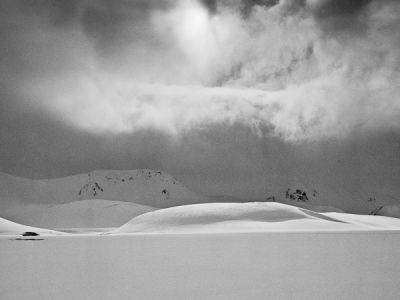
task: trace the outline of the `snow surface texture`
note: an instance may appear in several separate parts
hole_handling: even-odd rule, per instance
[[[81,200],[68,203],[55,205],[45,204],[36,204],[26,205],[5,209],[2,213],[13,220],[27,224],[48,228],[80,228],[109,227],[118,227],[125,223],[134,217],[141,214],[154,210],[154,208],[147,206],[129,202],[92,199],[93,200]]]
[[[366,230],[371,228],[400,229],[400,220],[389,218],[382,220],[374,216],[366,216],[364,222],[352,217],[340,217],[348,215],[338,213],[324,214],[314,212],[304,209],[279,203],[265,202],[252,202],[248,203],[213,203],[188,205],[163,209],[147,213],[134,218],[124,225],[112,232],[115,233],[141,233],[145,232],[160,233],[184,233],[241,232],[295,231],[342,230]],[[388,222],[386,227],[384,221]]]
[[[21,235],[24,233],[29,232],[33,232],[42,235],[42,234],[46,235],[63,234],[60,232],[39,228],[28,226],[27,226],[13,222],[3,218],[0,218],[0,235]]]
[[[346,299],[357,300],[398,300],[400,281],[400,245],[399,232],[387,231],[333,232],[318,233],[310,231],[301,233],[273,232],[238,234],[167,234],[46,237],[44,241],[15,241],[0,237],[0,288],[2,300],[67,300],[74,299],[97,300],[153,299],[174,300],[262,300],[266,299],[297,300],[323,299],[328,300]]]
[[[128,299],[222,299],[350,299],[354,300],[397,299],[400,285],[400,219],[367,215],[363,216],[340,213],[317,213],[301,208],[278,203],[253,202],[249,203],[216,203],[189,205],[158,210],[140,215],[113,232],[106,234],[91,233],[78,235],[45,236],[40,239],[17,239],[4,235],[0,237],[0,280],[1,300],[56,300],[79,299],[91,300]],[[0,232],[17,234],[38,229],[0,219]]]

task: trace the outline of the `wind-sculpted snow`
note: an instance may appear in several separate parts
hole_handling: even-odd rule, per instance
[[[354,224],[331,216],[314,212],[301,208],[278,203],[264,202],[252,202],[248,203],[218,203],[198,204],[175,207],[159,210],[141,215],[133,219],[112,233],[156,232],[253,232],[281,230],[295,231],[300,230],[341,230],[364,229],[363,225]]]
[[[27,226],[13,222],[3,218],[0,218],[0,235],[21,235],[25,233],[29,233],[37,235],[45,234],[46,235],[63,234],[61,233],[56,231],[39,228],[28,226]]]

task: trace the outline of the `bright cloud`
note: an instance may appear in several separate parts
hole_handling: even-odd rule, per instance
[[[333,33],[324,32],[317,20],[308,11],[288,12],[286,1],[272,7],[256,6],[248,16],[244,17],[234,7],[222,6],[212,15],[199,2],[182,0],[165,7],[152,9],[141,26],[139,35],[134,18],[125,18],[119,37],[125,41],[118,50],[103,54],[77,23],[55,29],[35,16],[7,22],[13,23],[16,31],[24,29],[24,34],[16,34],[17,47],[34,73],[18,78],[15,87],[21,97],[35,108],[48,112],[72,126],[94,133],[124,133],[146,128],[153,128],[175,134],[209,124],[238,122],[248,125],[258,132],[268,127],[269,133],[291,141],[345,136],[355,130],[375,130],[400,127],[400,69],[399,38],[398,34],[400,5],[394,1],[383,5],[373,2],[364,11],[363,22],[367,24],[364,30],[356,33],[346,30]],[[308,1],[312,8],[320,1]]]

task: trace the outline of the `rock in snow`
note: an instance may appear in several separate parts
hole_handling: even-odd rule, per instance
[[[3,235],[22,235],[26,236],[29,235],[46,235],[63,234],[60,232],[39,228],[28,226],[27,226],[13,222],[3,218],[0,218],[0,234]],[[27,233],[31,233],[32,234],[27,234]]]

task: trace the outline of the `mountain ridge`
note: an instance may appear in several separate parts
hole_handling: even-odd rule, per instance
[[[22,204],[45,203],[53,203],[60,204],[78,200],[97,199],[104,199],[118,201],[131,202],[154,207],[166,207],[185,204],[188,202],[202,202],[207,200],[206,196],[199,195],[191,191],[171,175],[163,171],[147,169],[139,169],[135,170],[95,170],[88,173],[83,173],[59,178],[49,179],[29,179],[15,176],[4,173],[0,173],[0,196],[2,204],[7,203],[11,205],[18,203]]]

